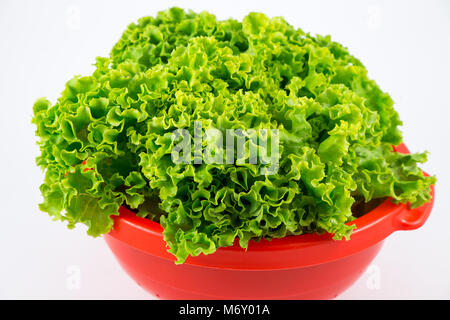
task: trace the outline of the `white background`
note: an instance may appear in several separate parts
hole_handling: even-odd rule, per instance
[[[342,43],[365,64],[371,77],[392,96],[403,121],[404,140],[412,151],[430,150],[429,162],[423,168],[438,177],[435,207],[427,223],[419,230],[395,233],[388,238],[384,247],[367,272],[354,286],[339,297],[343,299],[381,299],[450,298],[450,165],[449,161],[450,113],[450,1],[264,1],[131,1],[10,1],[0,0],[0,200],[0,298],[52,298],[61,299],[98,298],[149,299],[153,298],[134,283],[120,268],[102,239],[88,237],[83,226],[71,231],[62,224],[54,222],[36,206],[42,200],[38,189],[44,174],[33,164],[39,149],[35,146],[34,127],[30,123],[32,105],[36,98],[45,96],[54,102],[68,80],[76,74],[90,74],[96,56],[106,56],[128,24],[142,16],[152,15],[175,4],[198,11],[208,10],[222,20],[231,17],[240,19],[251,11],[260,11],[272,16],[284,16],[289,23],[311,33],[331,34],[333,39]]]

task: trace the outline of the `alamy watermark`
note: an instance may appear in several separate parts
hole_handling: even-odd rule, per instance
[[[366,285],[369,290],[380,290],[381,288],[381,268],[377,265],[371,264],[365,272],[367,276],[366,283]]]
[[[193,137],[187,129],[178,129],[173,132],[171,137],[173,142],[177,143],[172,150],[171,155],[172,161],[176,164],[202,164],[203,162],[209,164],[233,164],[238,165],[249,164],[260,165],[260,174],[267,175],[277,174],[279,167],[279,133],[278,129],[226,129],[224,133],[220,130],[215,128],[207,128],[203,134],[202,121],[194,121]]]
[[[66,23],[67,27],[71,30],[79,30],[80,28],[81,23],[80,14],[81,11],[79,6],[75,5],[71,5],[66,8]]]
[[[66,268],[67,279],[66,277],[66,288],[71,291],[76,290],[80,290],[81,286],[81,268],[77,265],[71,265]]]

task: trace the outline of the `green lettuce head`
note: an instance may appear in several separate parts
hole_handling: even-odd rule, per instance
[[[393,151],[392,145],[398,145],[402,140],[399,117],[393,108],[393,100],[368,78],[365,67],[341,45],[321,36],[313,36],[291,26],[281,18],[269,18],[260,13],[251,13],[240,22],[232,19],[220,21],[207,12],[196,13],[173,8],[154,17],[145,17],[129,25],[107,58],[98,58],[92,75],[70,79],[55,105],[43,98],[36,101],[33,109],[41,153],[36,162],[46,173],[41,189],[44,200],[39,208],[72,227],[79,222],[88,225],[88,235],[97,236],[108,232],[114,226],[110,215],[117,215],[120,205],[128,206],[139,215],[161,223],[169,250],[182,264],[189,255],[210,254],[219,248],[232,245],[237,238],[244,249],[251,239],[268,239],[308,233],[333,233],[336,239],[348,238],[354,227],[345,224],[353,219],[352,204],[387,197],[417,207],[430,200],[430,187],[435,181],[435,177],[425,177],[416,164],[426,161],[426,154],[400,154]],[[182,140],[174,138],[174,132],[181,129],[194,136],[196,123],[201,125],[202,141],[183,145],[193,150],[191,161],[174,161],[173,152]],[[210,148],[220,136],[236,141],[244,138],[244,151],[237,150],[238,142],[231,148]],[[277,159],[277,171],[263,172],[269,163],[251,158],[252,147],[259,155],[268,154]],[[236,161],[206,161],[201,156],[213,152],[216,160],[232,156]],[[275,142],[271,132],[277,132],[278,151],[270,153]],[[209,139],[205,133],[209,128],[221,133]]]

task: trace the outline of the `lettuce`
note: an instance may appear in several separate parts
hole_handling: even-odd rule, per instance
[[[399,116],[393,108],[393,100],[367,77],[367,72],[361,62],[349,54],[346,48],[326,37],[314,36],[292,27],[281,18],[269,18],[260,13],[251,13],[240,22],[232,19],[220,21],[207,12],[195,13],[173,8],[152,17],[145,17],[129,25],[107,58],[97,58],[93,75],[77,76],[66,83],[65,89],[54,105],[44,98],[36,100],[33,109],[41,153],[36,162],[46,173],[41,189],[44,200],[39,208],[72,227],[79,222],[88,225],[88,235],[97,236],[108,232],[113,226],[112,215],[117,215],[120,205],[126,205],[139,215],[160,222],[170,251],[182,264],[189,255],[210,254],[219,248],[232,245],[237,238],[244,249],[251,239],[268,239],[308,233],[332,233],[336,239],[348,238],[354,228],[345,224],[354,219],[351,208],[355,202],[390,197],[396,202],[408,202],[416,208],[430,200],[429,186],[435,183],[435,177],[425,177],[417,165],[426,161],[426,154],[398,154],[391,148],[402,141]],[[232,163],[179,163],[172,160],[171,154],[178,142],[171,137],[175,130],[184,129],[193,134],[195,121],[202,123],[202,130],[217,129],[225,136],[227,129],[278,130],[279,134],[278,166],[276,174],[261,174],[267,163],[249,163],[249,152],[243,155],[243,161]],[[205,142],[199,147],[208,150]]]

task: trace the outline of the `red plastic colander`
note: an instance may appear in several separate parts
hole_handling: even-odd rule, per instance
[[[139,217],[124,207],[120,207],[120,216],[114,216],[115,226],[104,238],[122,267],[141,287],[158,297],[165,299],[327,299],[334,298],[354,283],[362,274],[381,248],[384,239],[395,231],[416,229],[423,225],[431,212],[434,200],[434,188],[431,188],[432,201],[418,208],[412,209],[406,204],[394,204],[388,199],[370,212],[352,222],[358,226],[353,232],[349,241],[335,241],[330,234],[319,235],[309,234],[287,237],[270,241],[264,240],[257,242],[251,241],[246,251],[236,243],[231,247],[219,248],[214,254],[189,257],[183,265],[174,264],[175,257],[168,252],[163,237],[161,224]],[[395,148],[398,152],[409,153],[403,144]]]

